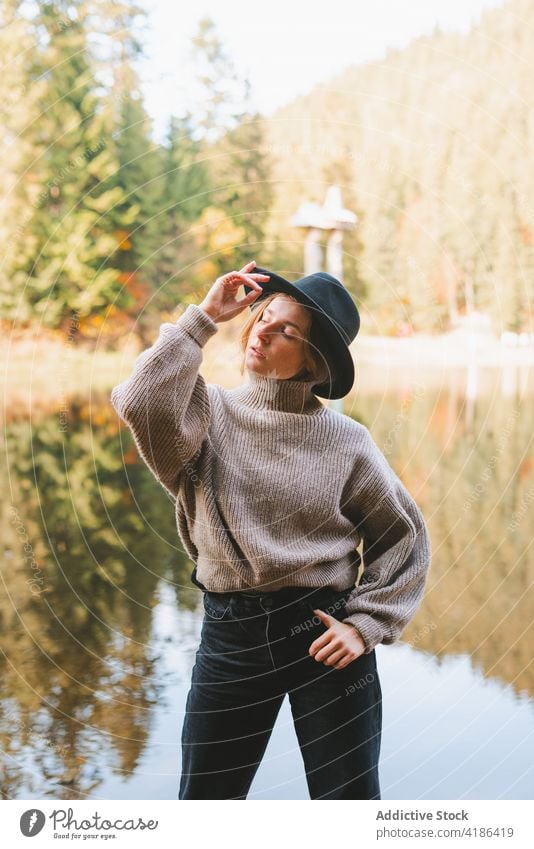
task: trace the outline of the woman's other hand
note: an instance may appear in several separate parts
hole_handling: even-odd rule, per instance
[[[202,302],[199,306],[217,323],[228,321],[252,303],[261,295],[263,290],[257,281],[267,281],[270,276],[251,272],[256,265],[255,261],[251,261],[239,271],[233,271],[219,277],[215,282]],[[254,290],[237,302],[236,298],[238,289],[244,283]]]
[[[365,644],[356,628],[351,624],[341,622],[319,609],[314,609],[314,613],[318,616],[326,627],[327,631],[315,640],[309,648],[309,653],[318,662],[322,662],[328,666],[332,666],[337,669],[343,669],[365,652]]]

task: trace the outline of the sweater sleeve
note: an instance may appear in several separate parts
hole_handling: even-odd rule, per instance
[[[129,427],[140,455],[160,483],[174,496],[178,494],[180,474],[186,463],[196,457],[207,434],[211,414],[209,397],[205,381],[198,373],[202,358],[202,348],[208,339],[218,331],[218,326],[204,310],[191,303],[175,323],[162,323],[156,343],[138,356],[131,375],[127,380],[114,387],[111,394],[111,403],[120,417]]]
[[[431,541],[422,513],[375,443],[365,427],[363,449],[359,452],[343,511],[355,524],[363,540],[363,571],[360,582],[347,601],[345,622],[352,624],[359,631],[366,646],[365,653],[370,653],[378,643],[390,644],[396,641],[404,628],[414,616],[422,600],[426,578],[431,560]]]

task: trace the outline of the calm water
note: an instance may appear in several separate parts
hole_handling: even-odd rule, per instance
[[[3,463],[1,640],[0,731],[2,738],[1,784],[3,798],[177,798],[183,711],[201,625],[200,594],[189,580],[192,565],[182,552],[175,527],[172,502],[138,458],[127,428],[120,428],[106,397],[72,400],[69,412],[6,423]],[[448,377],[445,387],[413,373],[396,378],[366,369],[357,400],[345,401],[343,410],[365,424],[426,515],[435,551],[423,605],[397,645],[376,648],[385,706],[380,779],[383,799],[529,799],[533,797],[534,677],[532,665],[534,452],[532,432],[532,398],[521,382],[490,375]],[[286,699],[249,797],[308,799],[303,769]]]

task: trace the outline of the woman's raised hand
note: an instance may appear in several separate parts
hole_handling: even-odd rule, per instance
[[[251,272],[256,265],[255,261],[251,261],[239,271],[233,271],[219,277],[215,282],[204,299],[199,305],[216,323],[228,321],[256,300],[262,293],[262,288],[257,281],[267,281],[270,276]],[[250,287],[254,290],[237,302],[236,298],[239,287],[244,284]]]

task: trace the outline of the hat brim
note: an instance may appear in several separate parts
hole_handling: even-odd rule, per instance
[[[275,293],[280,293],[289,295],[311,310],[324,335],[325,341],[325,347],[323,351],[331,367],[335,369],[335,373],[331,375],[331,379],[321,384],[317,384],[312,387],[312,391],[315,395],[327,399],[338,399],[344,397],[350,390],[354,383],[355,374],[353,358],[347,345],[334,325],[312,299],[294,285],[276,273],[256,266],[253,273],[269,275],[269,281],[257,281],[263,290],[263,294],[256,299],[249,307],[251,311],[268,296]],[[244,284],[245,293],[248,295],[254,289]]]

